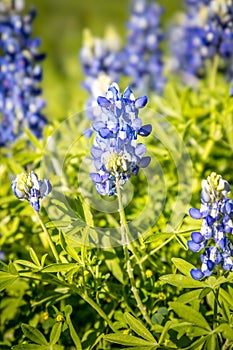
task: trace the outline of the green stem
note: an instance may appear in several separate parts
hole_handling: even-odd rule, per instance
[[[44,224],[41,217],[39,213],[35,211],[37,218],[42,228],[51,249],[57,263],[61,262],[59,257],[55,246],[45,225]]]
[[[214,91],[216,81],[217,71],[218,73],[219,59],[219,55],[215,55],[213,62],[212,69],[210,71],[209,82],[209,86],[211,93]]]
[[[171,237],[170,237],[162,243],[157,247],[150,251],[150,253],[144,256],[141,260],[141,262],[144,262],[145,261],[153,255],[159,250],[165,246],[171,241],[175,238],[175,234],[172,234]]]
[[[142,302],[139,294],[137,289],[135,280],[132,266],[131,265],[128,248],[128,240],[130,236],[129,228],[128,227],[124,210],[121,193],[120,186],[118,182],[116,182],[116,187],[118,199],[119,208],[120,220],[121,227],[122,241],[123,247],[126,263],[126,268],[129,278],[131,286],[132,291],[138,307],[146,322],[152,327],[152,323]]]
[[[97,303],[90,298],[87,294],[88,293],[78,293],[82,298],[85,301],[94,309],[95,309],[98,314],[105,320],[108,325],[112,330],[113,332],[117,332],[118,330],[116,329],[111,321],[105,313]]]
[[[219,292],[219,288],[217,288],[215,293],[214,289],[213,291],[214,297],[214,315],[213,320],[214,318],[214,323],[217,327],[218,323],[217,320],[218,313],[219,299],[218,301]],[[220,307],[221,309],[221,304]]]

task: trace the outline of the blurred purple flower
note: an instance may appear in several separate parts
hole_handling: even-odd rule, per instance
[[[42,69],[39,62],[44,59],[45,55],[38,52],[40,42],[40,38],[32,38],[32,23],[36,15],[35,9],[31,9],[27,15],[23,16],[19,14],[16,10],[22,8],[19,6],[11,10],[6,6],[0,15],[0,47],[1,51],[0,60],[0,111],[1,115],[0,126],[0,146],[4,146],[9,142],[11,142],[22,133],[24,126],[28,127],[38,138],[42,136],[42,130],[46,123],[46,119],[41,112],[45,105],[45,101],[41,97],[41,93],[40,82],[42,78]]]
[[[163,68],[162,53],[160,48],[162,39],[164,38],[161,28],[161,16],[163,11],[161,7],[155,3],[148,3],[144,0],[135,0],[133,4],[131,16],[127,25],[128,33],[128,40],[123,53],[125,57],[124,73],[131,78],[131,87],[140,93],[144,92],[149,93],[151,90],[161,94],[164,88],[165,80],[163,73]]]

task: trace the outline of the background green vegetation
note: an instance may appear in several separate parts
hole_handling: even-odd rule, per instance
[[[34,35],[42,38],[42,51],[46,52],[47,57],[43,63],[44,73],[43,85],[44,96],[48,103],[46,110],[46,115],[50,121],[61,120],[83,109],[83,105],[87,94],[80,86],[83,78],[81,67],[78,56],[82,41],[82,35],[83,29],[88,28],[91,30],[94,36],[103,37],[106,26],[111,25],[115,27],[121,38],[123,43],[126,39],[126,23],[128,19],[130,11],[130,1],[122,0],[114,0],[110,1],[102,0],[25,0],[27,8],[32,6],[36,7],[38,11],[38,15],[34,23]],[[182,1],[161,0],[159,3],[167,10],[164,13],[165,27],[173,12],[182,8]]]

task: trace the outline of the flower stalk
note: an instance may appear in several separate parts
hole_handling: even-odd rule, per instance
[[[121,192],[119,182],[116,182],[116,188],[119,206],[120,222],[121,227],[122,241],[125,258],[126,264],[126,268],[130,282],[132,291],[140,311],[148,325],[152,326],[152,323],[148,314],[142,302],[136,286],[133,270],[130,259],[129,254],[129,244],[130,234],[127,222],[123,205]]]

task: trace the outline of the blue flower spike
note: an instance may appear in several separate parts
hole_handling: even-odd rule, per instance
[[[161,43],[164,38],[164,35],[161,28],[161,16],[164,10],[156,3],[148,2],[144,0],[134,0],[132,8],[131,15],[127,24],[128,38],[126,45],[123,51],[123,59],[125,63],[123,69],[125,75],[130,77],[132,87],[138,92],[145,92],[147,93],[152,90],[160,95],[163,91],[166,80],[163,73],[164,69],[161,47]]]
[[[201,209],[191,208],[189,211],[191,217],[195,219],[202,219],[202,224],[200,232],[193,232],[191,235],[191,240],[188,241],[188,246],[191,251],[196,252],[202,251],[201,258],[202,265],[200,269],[192,269],[190,273],[192,277],[197,280],[201,279],[212,274],[216,267],[219,267],[220,269],[233,271],[233,263],[232,259],[233,253],[233,245],[230,239],[233,233],[233,201],[227,197],[230,191],[230,186],[228,182],[222,178],[222,176],[213,172],[206,178],[208,179],[202,181],[201,204]]]
[[[27,200],[33,208],[35,211],[39,212],[40,208],[40,200],[45,197],[52,191],[52,187],[48,179],[43,180],[45,181],[38,180],[38,178],[37,174],[32,171],[28,173],[22,173],[16,176],[16,178],[12,181],[12,185],[11,186],[14,193],[17,198],[23,201],[23,200]]]
[[[218,56],[221,61],[221,68],[223,68],[229,78],[232,79],[232,65],[231,65],[233,54],[233,0],[222,1],[218,0],[186,0],[186,13],[180,17],[180,23],[171,30],[171,44],[172,58],[171,65],[174,71],[183,75],[184,80],[189,84],[196,84],[200,78],[206,75],[208,62],[213,60]]]
[[[4,1],[0,5],[0,69],[0,142],[0,146],[6,146],[22,134],[24,127],[29,128],[38,139],[42,136],[42,131],[47,122],[42,110],[46,104],[41,95],[40,83],[42,79],[42,69],[40,63],[46,56],[38,51],[41,43],[41,39],[32,37],[32,23],[36,15],[35,9],[31,9],[27,15],[21,15],[20,12],[23,8],[23,0],[11,1]]]
[[[91,172],[90,176],[96,187],[98,194],[112,196],[116,194],[116,182],[123,186],[132,175],[135,176],[138,174],[139,168],[144,168],[148,166],[150,162],[150,156],[145,156],[146,150],[146,145],[137,142],[138,135],[146,137],[151,133],[152,129],[151,125],[142,125],[142,120],[138,117],[140,109],[144,108],[147,102],[147,97],[145,96],[135,99],[135,98],[129,86],[122,95],[117,84],[113,82],[110,86],[105,96],[98,96],[97,101],[101,109],[100,120],[93,122],[92,127],[96,133],[91,151],[92,158],[97,172]]]

